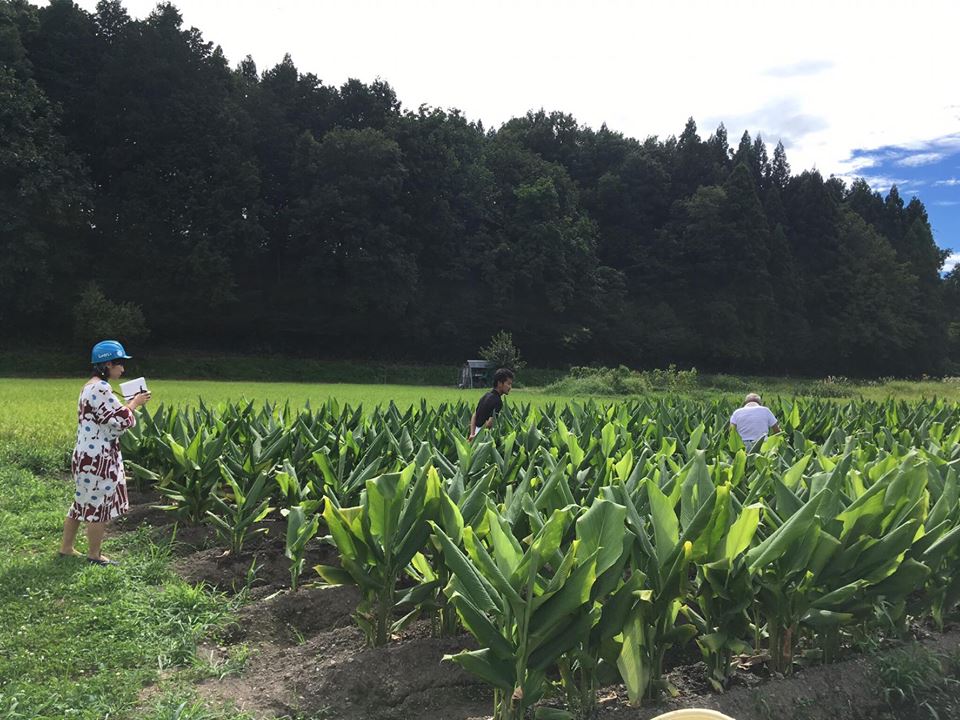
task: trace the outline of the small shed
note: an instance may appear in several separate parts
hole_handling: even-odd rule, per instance
[[[492,378],[491,374],[494,366],[489,362],[484,360],[467,360],[461,368],[458,383],[458,387],[462,389],[484,388],[489,386]]]

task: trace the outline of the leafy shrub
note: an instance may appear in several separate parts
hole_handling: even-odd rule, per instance
[[[688,370],[679,370],[672,363],[667,369],[636,372],[623,365],[614,368],[572,367],[566,377],[548,386],[547,391],[559,394],[575,395],[582,394],[609,395],[622,395],[641,394],[654,390],[670,390],[679,391],[692,389],[698,386],[698,375],[695,368]]]
[[[742,378],[734,375],[722,374],[718,374],[702,378],[702,383],[712,388],[723,392],[740,393],[746,393],[749,389],[749,384]]]
[[[526,362],[521,359],[520,352],[513,343],[511,333],[500,331],[493,336],[489,345],[478,351],[481,358],[493,364],[496,369],[503,368],[518,372],[526,366]]]
[[[834,376],[830,375],[823,379],[816,381],[810,385],[803,386],[802,390],[798,389],[798,394],[801,394],[824,398],[841,398],[850,397],[854,394],[850,380],[843,376]]]
[[[671,363],[665,370],[661,370],[657,369],[643,372],[642,374],[650,383],[654,388],[676,390],[689,390],[698,386],[698,373],[695,367],[688,370],[678,370],[675,364]]]
[[[89,345],[105,338],[118,338],[128,342],[133,342],[145,339],[149,332],[143,312],[139,306],[130,302],[116,303],[108,299],[96,283],[91,283],[81,293],[79,301],[74,311],[74,336],[78,342]]]

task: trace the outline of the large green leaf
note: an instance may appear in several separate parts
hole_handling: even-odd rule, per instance
[[[655,549],[658,562],[661,566],[665,565],[671,557],[679,541],[679,523],[672,504],[669,499],[660,489],[655,482],[648,480],[646,485],[650,506],[656,546]]]
[[[723,558],[730,561],[744,552],[751,545],[759,524],[760,512],[763,506],[759,503],[755,503],[742,508],[739,515],[729,529],[724,539]]]
[[[781,557],[796,543],[801,543],[809,540],[809,536],[815,526],[817,512],[830,490],[825,487],[806,503],[802,509],[798,511],[785,522],[765,540],[747,552],[746,558],[749,566],[754,571],[775,561]]]
[[[597,498],[586,512],[576,520],[576,535],[580,542],[579,552],[587,556],[596,555],[596,567],[595,571],[598,576],[614,565],[623,553],[623,538],[625,531],[626,506]]]
[[[431,522],[434,534],[440,544],[445,561],[450,570],[459,581],[464,589],[463,595],[479,610],[486,613],[497,611],[499,606],[493,599],[497,594],[493,587],[477,570],[466,555],[455,546],[445,532],[435,524]],[[472,535],[472,529],[468,526],[464,531],[465,538]]]
[[[444,655],[443,660],[455,662],[469,672],[475,675],[489,684],[506,691],[512,691],[516,684],[514,662],[497,657],[488,649],[481,649],[472,651],[465,651],[452,655]]]

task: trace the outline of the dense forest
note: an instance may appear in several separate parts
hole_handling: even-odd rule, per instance
[[[669,364],[743,372],[869,375],[956,372],[960,358],[960,269],[940,277],[945,254],[936,246],[922,201],[891,191],[884,197],[861,180],[849,185],[814,171],[793,172],[781,143],[770,151],[760,136],[729,139],[722,125],[703,138],[692,118],[677,137],[633,139],[606,127],[586,128],[565,112],[531,112],[492,130],[454,110],[404,108],[388,83],[351,80],[336,88],[297,68],[290,58],[262,72],[249,56],[235,67],[196,29],[186,29],[175,6],[161,3],[144,21],[131,20],[120,2],[103,0],[92,14],[64,0],[40,8],[21,0],[0,0],[0,338],[55,344],[88,342],[104,322],[140,344],[349,358],[462,360],[505,328],[531,362],[549,365],[597,363],[650,367]]]

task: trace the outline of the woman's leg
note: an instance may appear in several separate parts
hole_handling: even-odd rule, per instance
[[[71,517],[67,517],[64,522],[63,534],[59,552],[63,555],[79,555],[74,546],[76,537],[80,523],[80,521]]]
[[[89,522],[86,527],[86,531],[88,542],[88,558],[95,559],[101,559],[108,560],[101,556],[101,547],[105,532],[106,526],[106,522]]]

